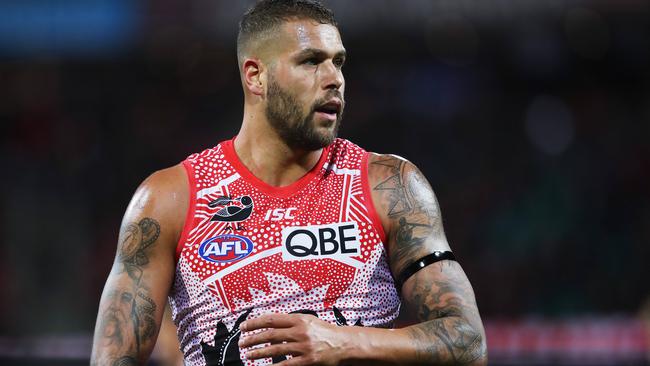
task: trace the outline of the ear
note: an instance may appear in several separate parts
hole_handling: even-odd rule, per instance
[[[263,83],[264,85],[263,67],[264,67],[260,60],[256,59],[246,59],[242,65],[243,79],[245,87],[248,91],[254,95],[262,96],[264,92]]]

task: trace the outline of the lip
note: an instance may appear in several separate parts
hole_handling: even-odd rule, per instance
[[[336,121],[337,117],[337,114],[333,113],[329,113],[317,111],[315,113],[316,115],[321,117],[332,122]]]
[[[337,114],[341,112],[342,105],[342,101],[341,100],[337,98],[333,98],[325,104],[323,106],[331,107],[335,107],[337,111]]]

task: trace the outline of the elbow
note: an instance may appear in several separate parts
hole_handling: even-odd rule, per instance
[[[476,336],[475,340],[465,351],[468,356],[469,354],[467,365],[476,366],[488,366],[488,358],[487,345],[486,338],[483,332],[475,332]]]
[[[456,364],[475,366],[486,366],[488,363],[488,357],[486,337],[482,327],[477,328],[477,327],[466,324],[465,332],[459,337],[462,339],[468,340],[460,347],[458,356],[454,357]]]

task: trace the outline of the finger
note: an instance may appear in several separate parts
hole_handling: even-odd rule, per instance
[[[259,329],[270,328],[288,328],[296,324],[296,323],[300,318],[301,314],[282,314],[268,313],[264,314],[257,318],[247,320],[240,325],[240,329],[243,331],[251,331]]]
[[[241,348],[246,348],[261,344],[270,343],[280,343],[284,341],[289,342],[298,340],[294,337],[294,332],[289,329],[283,328],[276,329],[270,328],[255,334],[246,335],[240,338],[238,345]]]
[[[270,345],[265,347],[252,350],[245,352],[245,359],[252,360],[268,358],[290,355],[299,355],[299,351],[297,349],[297,345],[294,341],[289,343],[283,343]]]

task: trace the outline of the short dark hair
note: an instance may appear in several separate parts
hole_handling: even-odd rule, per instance
[[[284,22],[296,19],[307,19],[316,21],[322,24],[328,24],[338,27],[332,11],[316,0],[260,0],[247,11],[243,16],[239,24],[239,31],[237,41],[237,55],[240,60],[246,45],[257,36],[263,33],[276,29]]]

